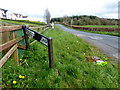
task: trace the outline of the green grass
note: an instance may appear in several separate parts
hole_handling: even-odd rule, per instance
[[[89,45],[88,43],[81,39],[67,32],[61,30],[57,27],[56,26],[54,30],[52,29],[48,31],[44,32],[44,35],[53,38],[54,58],[54,68],[52,69],[49,68],[48,56],[47,47],[38,42],[37,42],[30,46],[30,49],[26,51],[25,52],[24,56],[22,57],[23,61],[19,63],[22,63],[22,65],[17,65],[14,61],[10,59],[6,63],[2,68],[3,77],[3,81],[2,83],[4,88],[31,88],[118,88],[118,66],[110,61],[110,60],[97,49],[94,47]],[[88,57],[89,56],[97,56],[103,60],[107,61],[109,63],[105,66],[100,66],[91,62],[86,62],[86,57]],[[25,77],[24,79],[20,79],[18,75],[24,75]],[[17,81],[17,84],[12,84],[13,80]]]
[[[21,25],[29,25],[31,27],[37,26],[46,25],[45,23],[36,21],[23,20],[12,20],[2,19],[1,22],[4,22],[12,24]]]
[[[69,27],[65,25],[64,26],[70,29],[74,29],[74,30],[87,32],[92,33],[100,34],[107,35],[116,36],[120,37],[120,33],[107,32],[102,32],[98,31],[97,33],[97,31],[93,31],[83,30],[77,29],[70,27]]]
[[[82,25],[80,26],[78,27],[111,27],[118,28],[118,25]],[[76,26],[78,26],[77,24]]]

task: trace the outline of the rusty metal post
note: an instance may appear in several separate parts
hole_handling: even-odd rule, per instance
[[[29,40],[29,38],[26,32],[26,26],[24,25],[22,25],[22,27],[24,34],[26,45],[26,49],[29,49],[30,45],[29,44],[28,38]]]
[[[49,67],[52,68],[53,68],[54,64],[52,63],[54,62],[53,57],[53,47],[52,43],[52,39],[51,36],[48,40],[48,48],[49,60]]]

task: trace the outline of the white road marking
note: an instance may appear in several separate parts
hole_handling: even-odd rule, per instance
[[[83,34],[74,34],[77,36],[86,36]]]
[[[104,38],[93,36],[88,36],[89,38],[97,40],[103,39]]]
[[[118,58],[118,53],[112,55],[117,58]]]

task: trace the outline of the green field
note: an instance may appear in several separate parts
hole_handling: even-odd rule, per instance
[[[94,31],[83,30],[77,29],[70,27],[69,27],[65,25],[64,24],[65,27],[76,30],[81,31],[88,32],[92,33],[101,34],[107,35],[116,36],[120,37],[120,33],[107,32]]]
[[[104,55],[97,49],[95,47],[91,46],[86,42],[82,39],[67,32],[61,30],[57,27],[54,28],[56,29],[50,29],[50,30],[43,33],[45,36],[54,38],[53,39],[54,57],[54,68],[52,69],[49,68],[48,56],[48,52],[47,47],[38,42],[35,43],[30,46],[30,49],[24,52],[24,56],[22,57],[22,61],[20,61],[21,65],[17,65],[12,59],[8,60],[6,64],[2,67],[2,73],[3,78],[2,83],[4,88],[31,88],[118,88],[118,66],[110,61],[110,59]],[[97,56],[102,59],[102,60],[107,61],[107,65],[104,66],[98,65],[92,62],[88,62],[86,61],[87,57],[91,57],[89,56]],[[25,78],[19,78],[19,75],[25,76]],[[12,81],[16,81],[15,85]]]
[[[37,26],[46,25],[44,22],[33,21],[25,20],[10,20],[2,19],[1,22],[2,22],[11,23],[8,25],[15,25],[13,24],[18,25],[29,25],[31,27]],[[9,24],[5,24],[3,23],[3,25],[7,25]]]
[[[118,25],[82,25],[80,26],[78,27],[111,27],[118,28]],[[77,24],[76,26],[78,26]]]

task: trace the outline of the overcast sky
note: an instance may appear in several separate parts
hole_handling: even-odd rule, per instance
[[[25,15],[29,15],[27,16],[34,17],[43,18],[45,9],[48,8],[50,12],[52,17],[61,17],[67,15],[67,16],[78,15],[94,15],[99,17],[110,18],[118,18],[118,4],[119,0],[0,0],[0,8],[8,9],[9,10],[15,13],[19,13]]]

